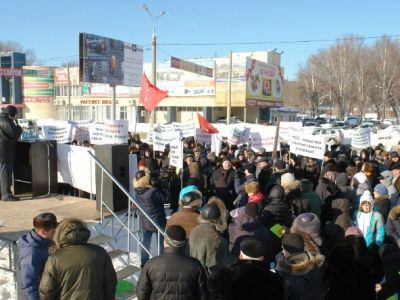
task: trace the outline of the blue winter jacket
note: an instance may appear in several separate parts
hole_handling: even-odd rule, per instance
[[[52,241],[41,237],[33,230],[18,239],[18,251],[19,251],[17,267],[17,274],[19,299],[39,300],[39,290],[38,290],[41,277],[46,262],[49,255],[48,249]]]
[[[373,211],[370,221],[370,223],[365,234],[364,233],[364,238],[368,247],[374,243],[378,246],[384,245],[383,244],[385,236],[385,228],[384,221],[382,215],[378,212]],[[358,220],[360,216],[361,212],[358,212],[357,217],[357,226],[358,224]]]

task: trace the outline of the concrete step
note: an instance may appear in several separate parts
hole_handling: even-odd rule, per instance
[[[114,259],[118,257],[123,255],[127,255],[127,252],[123,250],[119,249],[114,249],[108,252],[108,253],[111,259]]]
[[[134,274],[135,272],[140,271],[140,268],[136,266],[130,265],[128,265],[128,266],[122,269],[117,271],[117,278],[119,279],[123,279],[130,276]]]
[[[102,245],[112,240],[112,237],[104,234],[101,234],[93,238],[89,239],[88,243],[99,245]]]

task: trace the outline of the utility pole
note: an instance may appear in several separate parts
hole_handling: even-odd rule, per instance
[[[232,51],[230,51],[229,56],[229,66],[228,91],[228,97],[227,112],[227,116],[226,118],[228,126],[231,122],[231,105],[232,87]]]
[[[157,59],[156,50],[157,52],[156,26],[158,18],[164,15],[166,11],[161,11],[158,15],[154,17],[152,13],[149,10],[146,4],[143,4],[143,8],[149,15],[152,20],[153,27],[152,36],[152,82],[156,87],[157,75],[156,67],[157,65]],[[150,119],[150,123],[151,125],[155,123],[155,110],[154,108],[151,112]]]
[[[68,120],[72,120],[71,100],[71,89],[70,72],[70,65],[68,61],[67,66],[67,72],[68,88]]]

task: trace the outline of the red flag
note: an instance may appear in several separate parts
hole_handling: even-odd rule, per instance
[[[151,111],[157,106],[160,101],[168,96],[167,92],[159,89],[154,85],[150,82],[145,74],[143,74],[140,93],[139,102],[141,104],[145,107],[146,110]]]
[[[203,116],[198,113],[197,112],[198,118],[198,119],[200,127],[205,133],[214,134],[219,132],[216,128],[212,126],[212,124],[207,121]]]

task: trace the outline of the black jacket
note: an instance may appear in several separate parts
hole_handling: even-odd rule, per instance
[[[139,300],[154,299],[161,299],[165,300],[172,299],[188,300],[197,299],[207,299],[207,284],[205,271],[200,262],[195,258],[186,256],[183,251],[178,248],[169,247],[164,249],[164,254],[150,259],[146,264],[140,275],[136,289],[137,296]]]
[[[262,300],[266,299],[277,300],[283,300],[284,296],[282,279],[276,274],[270,271],[264,263],[259,261],[241,260],[231,266],[222,269],[212,277],[209,281],[210,299],[226,300],[237,299],[243,299]]]
[[[0,163],[9,162],[13,162],[15,157],[15,145],[20,136],[22,132],[22,128],[13,121],[7,114],[1,113],[0,116]]]
[[[274,221],[284,226],[290,227],[293,220],[293,215],[291,210],[284,198],[285,196],[283,188],[279,185],[273,185],[268,197],[268,204],[265,206],[263,215],[264,219],[270,214],[266,213],[268,212],[273,215]]]
[[[400,206],[395,206],[390,212],[387,220],[386,227],[386,233],[387,237],[399,247],[400,247]]]
[[[218,167],[220,168],[215,169],[212,174],[210,180],[210,191],[211,195],[217,196],[219,198],[225,203],[226,207],[230,210],[234,208],[233,202],[236,197],[236,194],[234,184],[234,170],[232,169],[225,171],[222,170],[222,167]]]

